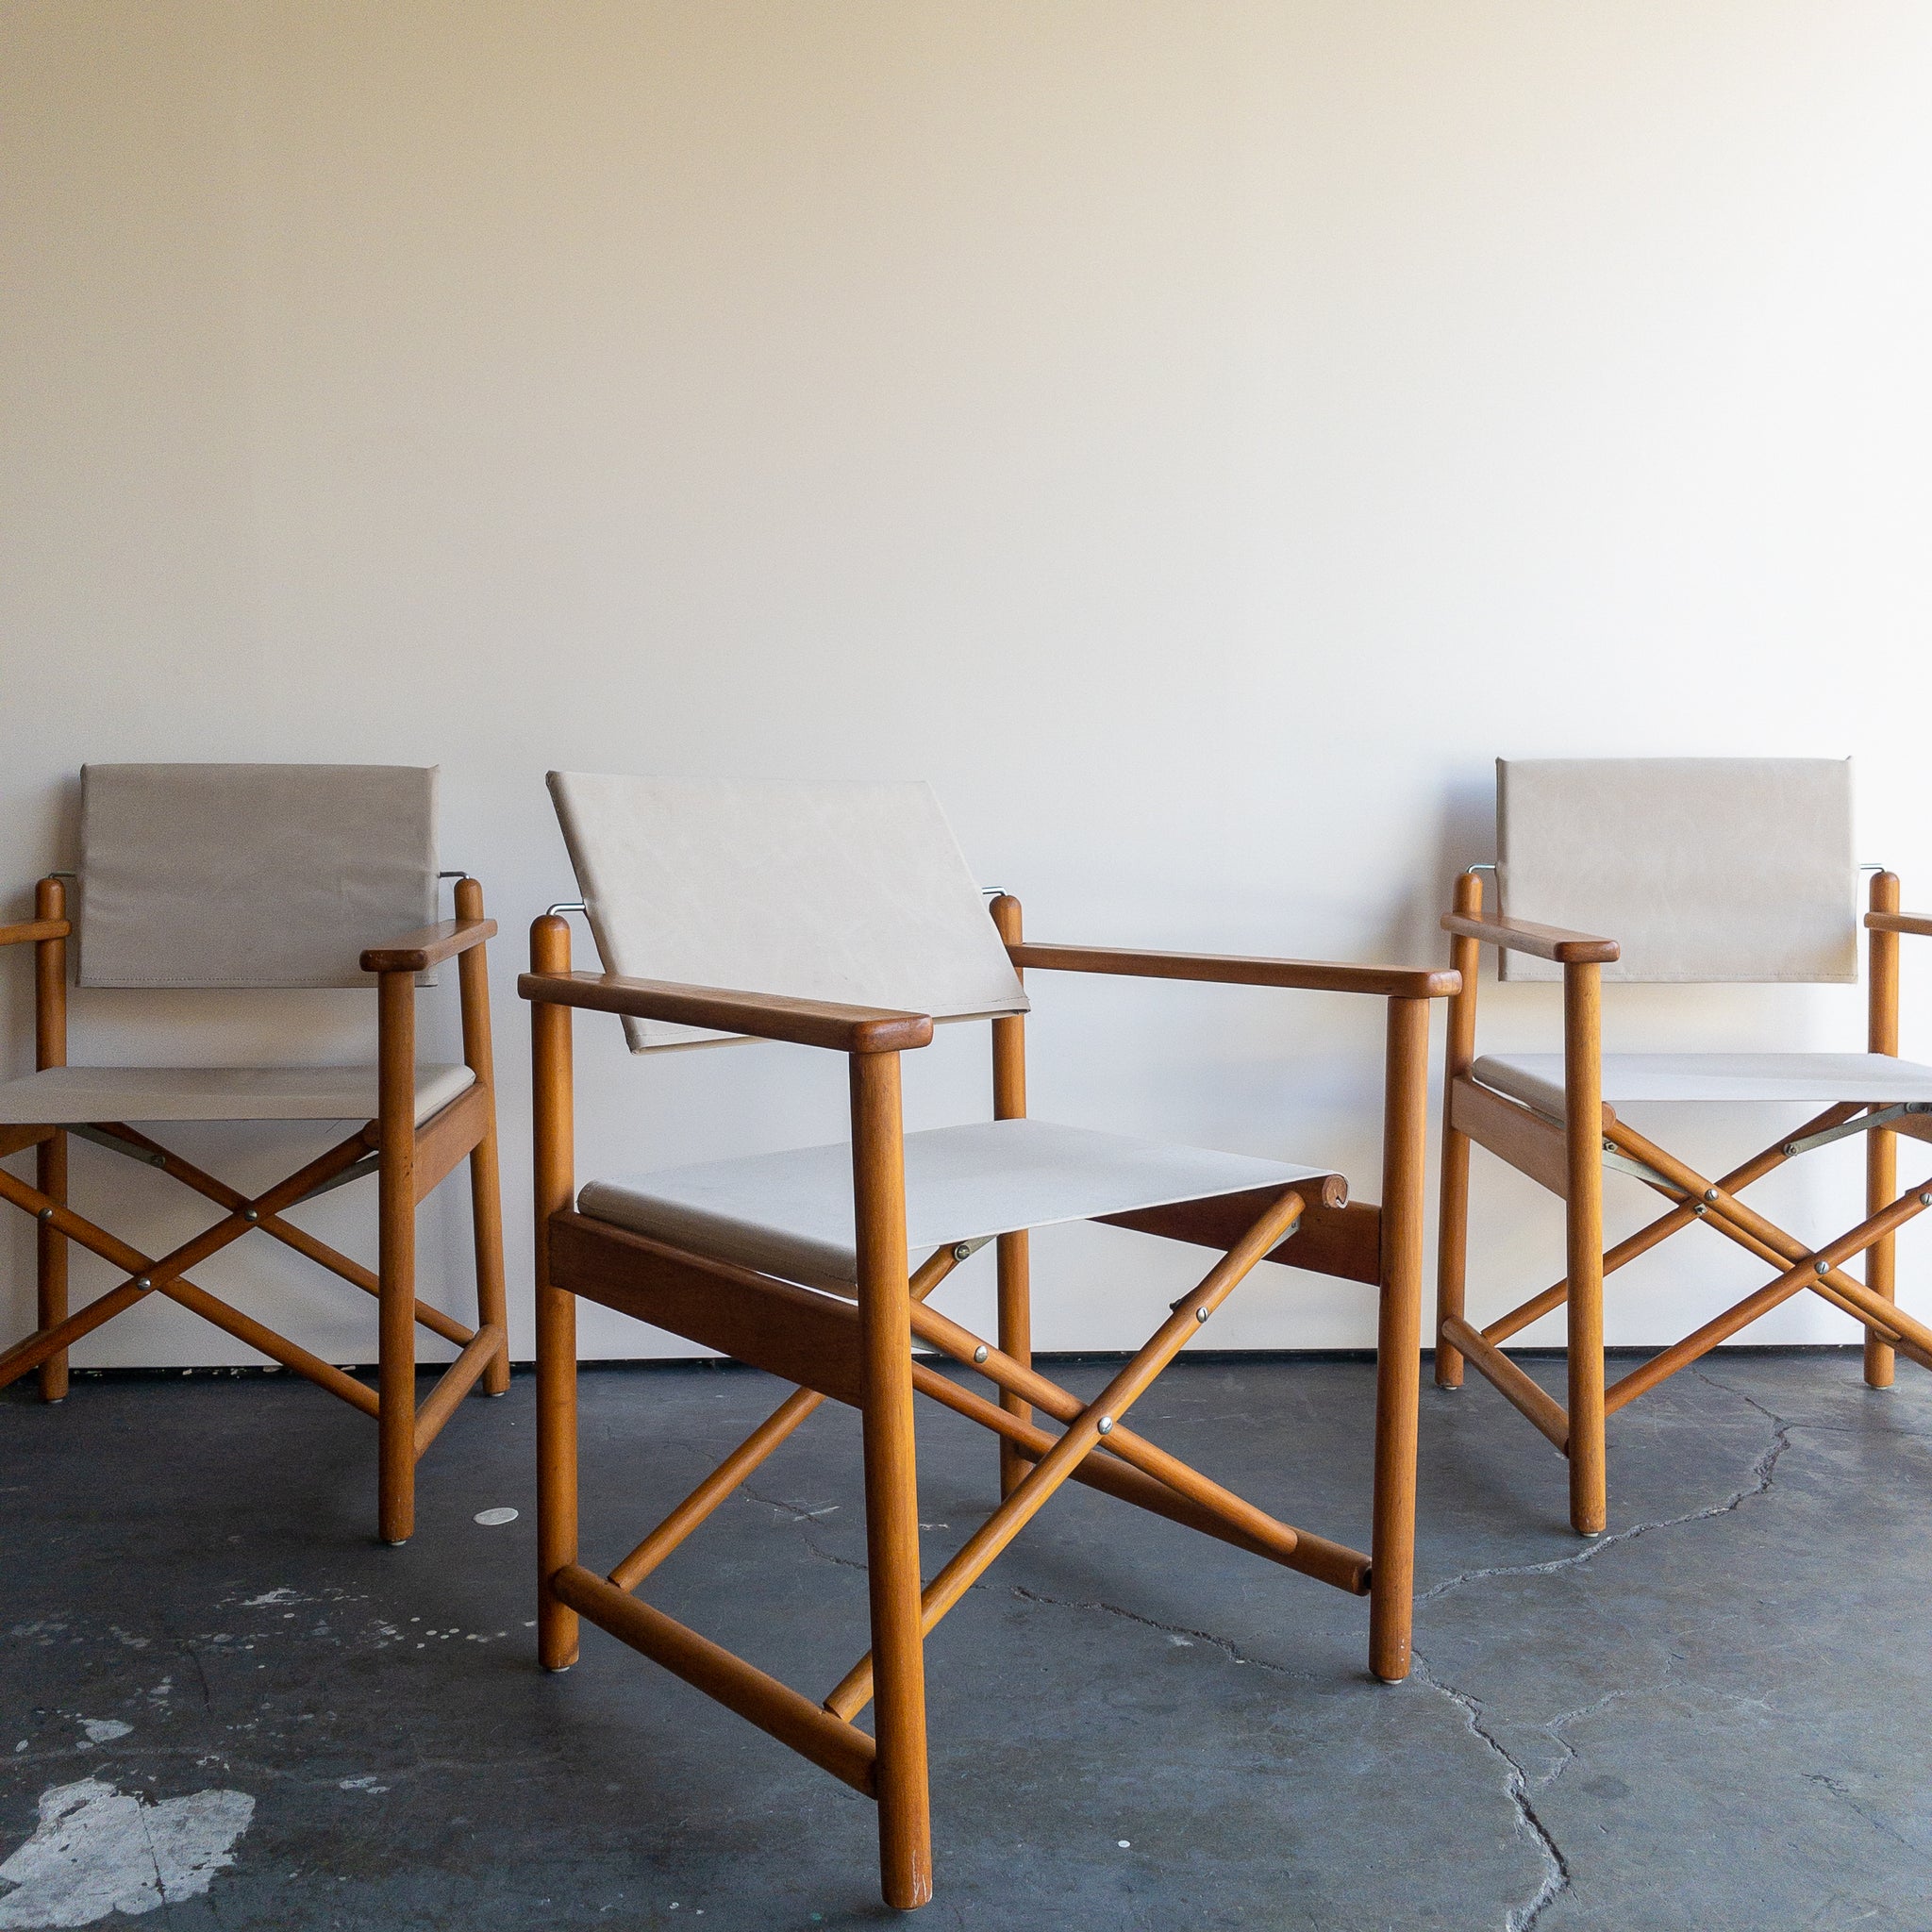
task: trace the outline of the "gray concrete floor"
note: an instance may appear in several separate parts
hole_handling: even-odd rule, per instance
[[[1078,1489],[1063,1493],[929,1644],[937,1895],[922,1924],[1034,1932],[1192,1932],[1192,1928],[1742,1928],[1932,1927],[1932,1813],[1925,1773],[1932,1550],[1932,1384],[1906,1366],[1893,1392],[1864,1391],[1852,1353],[1723,1354],[1612,1421],[1612,1534],[1584,1545],[1564,1528],[1561,1462],[1488,1388],[1424,1395],[1417,1671],[1399,1688],[1365,1676],[1365,1605]],[[361,1418],[286,1377],[85,1380],[53,1411],[17,1389],[1,1401],[0,1857],[20,1859],[44,1793],[76,1784],[165,1851],[170,1821],[253,1815],[202,1893],[160,1904],[146,1850],[122,1890],[153,1927],[778,1928],[880,1924],[870,1805],[592,1629],[575,1671],[546,1677],[532,1660],[532,1383],[464,1407],[424,1469],[417,1539],[402,1551],[372,1543],[373,1431]],[[853,1418],[828,1407],[653,1581],[652,1598],[805,1689],[828,1688],[862,1646],[864,1583]],[[1292,1521],[1365,1542],[1371,1368],[1354,1360],[1183,1361],[1136,1412],[1147,1431]],[[586,1557],[614,1557],[774,1400],[775,1384],[749,1370],[591,1368],[583,1374]],[[989,1507],[991,1450],[973,1427],[923,1407],[923,1494],[929,1571]],[[0,1926],[94,1922],[48,1914],[46,1881],[0,1891]],[[475,1512],[505,1504],[524,1512],[508,1526],[478,1526]],[[1105,1367],[1076,1365],[1062,1378],[1097,1389]]]

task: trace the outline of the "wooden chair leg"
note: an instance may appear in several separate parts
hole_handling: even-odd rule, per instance
[[[1869,935],[1869,1003],[1868,1051],[1895,1056],[1898,1051],[1899,973],[1899,935],[1873,930]],[[1893,1200],[1897,1189],[1896,1135],[1880,1129],[1867,1136],[1867,1215],[1878,1213]],[[1887,1235],[1870,1250],[1864,1272],[1869,1288],[1889,1302],[1896,1299],[1895,1238]],[[1891,1387],[1894,1377],[1895,1351],[1866,1328],[1862,1363],[1866,1384],[1877,1390]],[[1895,913],[1900,909],[1900,882],[1895,874],[1880,872],[1872,881],[1869,903],[1874,912]]]
[[[1607,1479],[1604,1400],[1602,1168],[1603,1142],[1600,1041],[1600,966],[1574,963],[1564,968],[1568,1307],[1567,1363],[1571,1523],[1579,1535],[1600,1535],[1607,1526]]]
[[[1462,989],[1449,1003],[1443,1100],[1443,1124],[1439,1232],[1436,1340],[1434,1379],[1439,1388],[1460,1389],[1465,1365],[1460,1352],[1442,1339],[1442,1324],[1464,1319],[1471,1140],[1454,1125],[1452,1117],[1456,1080],[1467,1073],[1474,1058],[1479,941],[1457,935],[1451,942],[1451,964],[1461,975]],[[1484,893],[1480,874],[1465,873],[1457,879],[1454,904],[1457,915],[1481,918]]]
[[[379,1151],[378,1535],[389,1545],[405,1543],[413,1533],[415,1455],[415,1113],[414,982],[410,973],[382,973],[379,982]]]
[[[1429,1002],[1419,999],[1391,999],[1389,1004],[1384,1133],[1381,1274],[1378,1328],[1370,1623],[1370,1669],[1384,1681],[1400,1682],[1410,1671],[1417,1430],[1419,1402]]]
[[[997,1339],[1002,1351],[1025,1367],[1031,1368],[1029,1236],[1024,1231],[1000,1236],[997,1242]],[[1002,1437],[999,1446],[1000,1494],[1004,1501],[1030,1471],[1032,1463]],[[1002,1391],[1000,1406],[1022,1422],[1031,1422],[1033,1407],[1023,1398]]]
[[[906,1243],[899,1062],[894,1054],[857,1054],[851,1059],[854,1164],[858,1241],[864,1475],[872,1645],[875,1686],[876,1783],[881,1885],[886,1904],[904,1910],[925,1904],[932,1896],[932,1885],[916,1461],[912,1403],[910,1300]]]
[[[44,1221],[36,1226],[38,1327],[44,1332],[68,1319],[68,1237]],[[59,1130],[36,1149],[36,1184],[43,1194],[63,1207],[67,1204],[69,1136]],[[69,1392],[69,1356],[64,1348],[41,1363],[38,1373],[41,1399],[49,1404],[62,1401]]]
[[[570,1206],[574,1195],[574,1108],[572,1013],[566,1007],[537,1004],[531,1009],[533,1094],[539,1580],[539,1657],[544,1669],[557,1673],[570,1668],[579,1657],[580,1614],[556,1595],[552,1579],[578,1558],[578,1522],[575,1298],[550,1282],[549,1226],[551,1215]],[[534,973],[569,972],[571,957],[570,930],[562,917],[547,913],[532,923],[530,957]]]
[[[507,1300],[496,1128],[493,1119],[469,1158],[479,1326],[493,1324],[505,1333],[505,1341],[487,1366],[478,1385],[487,1396],[500,1396],[508,1392],[510,1378],[507,1325]]]

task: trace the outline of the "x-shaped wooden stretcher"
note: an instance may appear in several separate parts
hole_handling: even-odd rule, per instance
[[[0,1196],[123,1272],[125,1279],[75,1313],[0,1354],[0,1388],[25,1374],[153,1292],[161,1294],[371,1416],[380,1414],[377,1391],[188,1279],[188,1273],[253,1230],[268,1234],[375,1298],[381,1296],[378,1275],[282,1217],[283,1210],[374,1170],[379,1125],[372,1121],[263,1193],[248,1196],[123,1122],[65,1128],[163,1173],[226,1210],[221,1219],[162,1257],[149,1257],[48,1193],[0,1168]],[[414,1320],[463,1350],[414,1414],[414,1452],[419,1458],[503,1344],[502,1330],[491,1324],[475,1330],[416,1299]],[[432,1120],[418,1138],[413,1189],[419,1202],[473,1146],[482,1131],[483,1091],[473,1087]],[[0,1128],[0,1157],[45,1141],[59,1130],[52,1127]]]
[[[1738,1197],[1741,1191],[1805,1151],[1852,1133],[1896,1133],[1932,1140],[1932,1120],[1900,1108],[1837,1104],[1713,1182],[1603,1108],[1602,1149],[1607,1163],[1675,1202],[1670,1210],[1604,1253],[1601,1272],[1607,1275],[1700,1221],[1780,1271],[1773,1280],[1603,1390],[1603,1412],[1613,1413],[1787,1301],[1807,1289],[1862,1324],[1876,1341],[1932,1370],[1932,1330],[1901,1310],[1890,1297],[1844,1272],[1845,1264],[1877,1246],[1932,1205],[1932,1177],[1890,1201],[1833,1241],[1813,1248],[1752,1209]],[[1442,1338],[1468,1357],[1557,1447],[1569,1453],[1570,1420],[1566,1409],[1502,1352],[1502,1342],[1569,1300],[1569,1276],[1479,1330],[1457,1317],[1442,1323]],[[1463,1130],[1548,1185],[1562,1172],[1563,1132],[1529,1109],[1481,1090],[1463,1090],[1457,1120]]]
[[[1293,1233],[1305,1205],[1300,1191],[1285,1189],[1094,1399],[1084,1401],[925,1305],[933,1291],[981,1242],[938,1250],[909,1278],[913,1337],[1023,1404],[1036,1406],[1065,1425],[1058,1437],[915,1359],[913,1389],[1010,1442],[1032,1468],[923,1591],[919,1634],[929,1634],[1066,1480],[1074,1479],[1357,1595],[1368,1594],[1371,1565],[1367,1555],[1281,1523],[1127,1428],[1122,1419],[1254,1267]],[[638,1587],[831,1395],[850,1401],[857,1392],[830,1374],[826,1390],[800,1386],[605,1577],[572,1562],[550,1579],[559,1600],[772,1733],[858,1790],[873,1794],[874,1741],[852,1724],[873,1695],[872,1655],[861,1657],[820,1706],[633,1595]],[[553,1256],[575,1291],[640,1314],[636,1293],[600,1292],[589,1270],[573,1264],[578,1242],[619,1241],[636,1265],[648,1257],[702,1272],[741,1292],[773,1294],[793,1308],[806,1291],[567,1214],[553,1223]],[[841,1326],[857,1325],[853,1304],[813,1292],[822,1319]]]

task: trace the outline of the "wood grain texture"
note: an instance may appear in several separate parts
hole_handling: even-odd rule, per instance
[[[1454,974],[1443,969],[1371,966],[1257,957],[1208,955],[1115,947],[1074,946],[1026,941],[1008,946],[1015,967],[1130,976],[1357,993],[1386,997],[1448,997],[1457,990]]]
[[[1613,963],[1621,956],[1617,941],[1497,915],[1485,918],[1472,918],[1450,912],[1441,922],[1444,931],[1494,945],[1503,950],[1514,950],[1565,965]]]
[[[415,975],[486,941],[497,932],[496,923],[485,917],[459,917],[406,933],[386,944],[363,950],[359,958],[362,971],[374,974],[401,972]]]

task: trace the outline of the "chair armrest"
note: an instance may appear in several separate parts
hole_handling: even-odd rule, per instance
[[[526,1000],[704,1027],[853,1054],[889,1053],[925,1046],[932,1039],[933,1022],[927,1015],[691,985],[575,972],[568,974],[528,973],[519,975],[518,991]]]
[[[498,930],[494,920],[485,919],[446,921],[408,933],[384,946],[365,950],[359,958],[362,971],[378,974],[398,972],[419,974],[493,937]]]
[[[1864,917],[1864,924],[1870,930],[1909,935],[1932,937],[1932,916],[1903,913],[1868,912]]]
[[[1389,997],[1432,998],[1451,996],[1460,991],[1460,976],[1451,969],[1366,966],[1255,957],[1203,955],[1146,950],[1012,942],[1006,948],[1016,967],[1368,994]]]
[[[0,946],[69,938],[72,931],[72,923],[64,919],[36,920],[0,926]]]
[[[1482,920],[1451,913],[1442,916],[1441,924],[1444,931],[1496,945],[1500,949],[1520,951],[1561,964],[1612,963],[1621,957],[1617,941],[1501,916]]]

